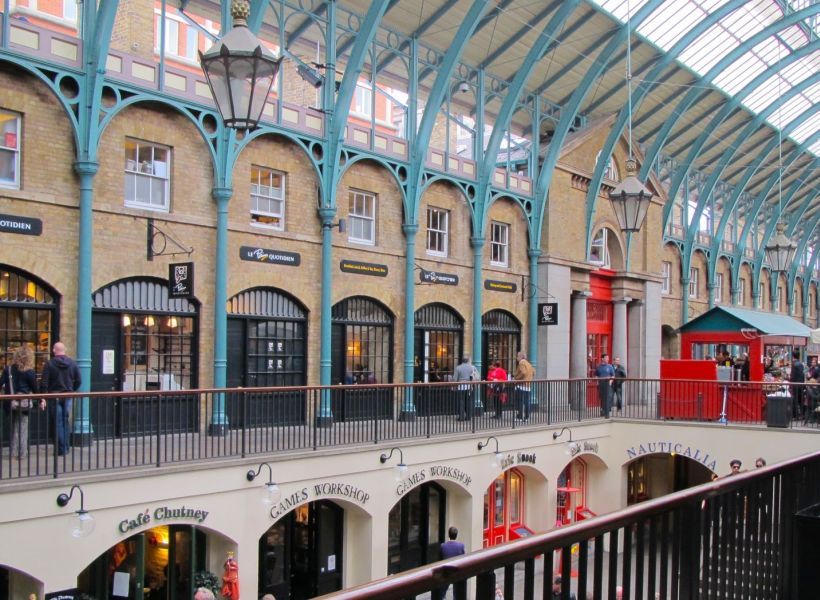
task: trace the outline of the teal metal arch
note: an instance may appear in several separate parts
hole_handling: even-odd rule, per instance
[[[750,37],[724,56],[704,75],[695,82],[685,96],[677,104],[670,115],[656,135],[649,149],[645,154],[644,161],[641,167],[640,178],[646,179],[652,164],[656,159],[674,126],[680,123],[681,116],[691,107],[703,92],[703,87],[711,84],[712,80],[743,55],[760,43],[787,27],[803,20],[820,11],[820,3],[785,16]]]
[[[758,75],[728,100],[724,103],[719,112],[708,124],[694,142],[682,166],[674,175],[668,189],[669,198],[675,198],[681,185],[709,137],[715,133],[723,122],[742,102],[745,97],[757,90],[760,85],[789,65],[820,48],[820,41],[816,41],[791,53]],[[738,136],[731,143],[718,162],[717,167],[713,169],[700,193],[700,197],[692,221],[692,225],[697,223],[714,188],[723,172],[736,153],[749,137],[755,134],[768,117],[787,102],[813,85],[820,80],[820,73],[815,73],[787,91],[755,116]],[[669,202],[664,206],[662,223],[664,230],[668,224],[673,203]],[[687,235],[687,242],[691,243],[695,229],[691,224]]]
[[[807,246],[820,220],[820,211],[811,218],[805,229],[804,233],[797,245],[795,254],[795,258],[787,274],[787,285],[790,290],[792,289],[795,281],[799,276],[800,258],[804,255]],[[820,193],[815,193],[810,201],[815,199]]]
[[[402,207],[406,206],[406,188],[408,167],[405,164],[393,162],[387,159],[378,157],[374,155],[356,152],[351,150],[345,149],[343,153],[344,160],[339,169],[339,181],[341,182],[344,175],[353,165],[364,162],[369,162],[387,171],[395,183],[401,194]],[[403,169],[405,173],[404,181],[400,173]]]
[[[664,70],[675,61],[678,56],[692,43],[712,26],[724,17],[746,4],[746,0],[732,0],[700,20],[677,42],[661,58],[652,68],[652,70],[633,93],[633,112],[638,108],[650,92],[657,88],[659,78]],[[626,126],[630,115],[626,105],[619,113],[601,150],[601,158],[595,166],[593,174],[586,198],[586,231],[587,259],[590,253],[593,218],[600,188],[607,163],[606,158],[612,155],[616,144],[620,138]]]
[[[296,146],[307,158],[317,177],[317,183],[321,181],[322,172],[319,165],[319,161],[315,159],[312,151],[313,147],[322,148],[321,141],[296,134],[284,128],[267,127],[263,126],[245,135],[244,138],[236,143],[235,152],[235,162],[248,145],[253,141],[265,137],[270,137],[279,138]]]
[[[536,216],[536,237],[540,240],[543,224],[544,212],[548,205],[549,200],[548,196],[550,183],[559,154],[573,121],[584,99],[604,69],[610,66],[610,59],[616,51],[627,39],[628,30],[627,25],[620,26],[616,34],[593,62],[561,113],[561,117],[557,125],[535,186],[535,197],[546,199],[539,205],[540,211]],[[660,6],[663,0],[650,0],[636,12],[630,23],[631,27],[636,28]]]
[[[422,198],[427,189],[435,183],[440,182],[452,185],[458,189],[462,196],[471,213],[471,224],[472,222],[472,214],[475,209],[476,183],[459,179],[443,173],[434,173],[426,175],[419,191],[419,200]]]

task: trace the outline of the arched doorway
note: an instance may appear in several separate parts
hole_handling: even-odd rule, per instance
[[[482,316],[482,377],[486,377],[489,365],[492,361],[499,360],[507,373],[514,373],[516,365],[516,355],[521,347],[521,324],[511,313],[499,309],[489,311]]]
[[[629,462],[626,469],[627,483],[627,504],[630,505],[709,482],[715,473],[698,461],[677,453],[657,453],[638,457]]]
[[[307,382],[307,312],[303,305],[285,292],[271,288],[256,288],[242,291],[228,301],[227,344],[227,388],[304,386]],[[228,404],[228,421],[232,427],[268,425],[301,424],[305,422],[306,408],[304,392],[258,392],[230,398]]]
[[[520,470],[514,468],[506,471],[498,476],[490,485],[484,494],[483,527],[483,547],[493,546],[521,537],[515,530],[524,524],[525,495],[524,476]]]
[[[133,278],[117,281],[99,289],[93,294],[91,391],[137,391],[193,389],[197,386],[198,344],[198,303],[194,300],[169,297],[167,281],[154,278]],[[161,416],[155,410],[146,410],[145,398],[119,398],[115,400],[96,398],[90,400],[91,418],[96,436],[139,435],[154,432],[159,418],[165,431],[191,431],[197,427],[199,413],[195,397],[179,395],[160,403]]]
[[[436,482],[428,482],[414,488],[402,497],[389,512],[388,547],[388,574],[390,575],[414,568],[440,559],[440,546],[445,540],[445,523],[447,500],[446,490]]]
[[[556,526],[565,525],[595,516],[588,508],[587,499],[587,481],[588,473],[586,460],[576,456],[562,471],[557,480]]]
[[[612,337],[613,315],[611,277],[613,273],[602,269],[590,275],[590,287],[591,295],[587,302],[587,358],[588,368],[587,377],[594,377],[595,370],[603,355],[612,353]]]
[[[414,382],[442,382],[450,379],[463,352],[463,319],[449,306],[439,303],[432,303],[419,308],[415,314],[415,335]],[[453,410],[451,392],[440,387],[430,388],[418,387],[415,393],[416,408],[419,415],[440,414],[452,414]]]
[[[35,370],[38,375],[42,373],[43,367],[50,357],[50,351],[53,343],[59,339],[58,321],[59,313],[59,296],[55,290],[34,276],[6,265],[0,265],[0,370],[8,364],[15,349],[21,346],[29,346],[35,352]],[[32,411],[29,420],[29,438],[33,444],[47,441],[47,414],[42,411]],[[11,419],[3,419],[0,439],[10,440]]]
[[[146,598],[162,600],[186,600],[190,598],[195,573],[207,569],[206,559],[207,535],[204,530],[189,525],[169,525],[155,527],[122,540],[107,550],[88,566],[77,578],[77,591],[97,599],[118,598]]]
[[[393,317],[384,305],[371,298],[357,296],[345,299],[333,306],[331,316],[332,320],[331,337],[331,379],[333,383],[348,384],[364,384],[393,383]],[[392,418],[393,408],[391,391],[386,389],[351,390],[334,391],[332,402],[333,418],[338,421],[366,418]]]
[[[661,327],[662,339],[662,358],[667,359],[673,359],[678,358],[680,354],[678,334],[672,326],[665,324]]]
[[[344,508],[331,501],[323,500],[304,504],[289,512],[272,525],[259,540],[259,576],[258,591],[260,595],[270,593],[278,599],[303,600],[340,590],[343,583]]]

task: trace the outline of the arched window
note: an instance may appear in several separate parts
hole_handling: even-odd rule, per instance
[[[611,155],[610,155],[603,175],[604,179],[616,182],[620,181],[619,173]],[[595,162],[596,167],[601,155],[601,151],[599,151],[596,156]]]
[[[608,242],[609,230],[606,228],[601,228],[595,235],[593,239],[590,251],[590,263],[603,267],[609,267],[610,263],[610,256],[608,246]]]

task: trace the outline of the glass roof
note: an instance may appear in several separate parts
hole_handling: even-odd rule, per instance
[[[798,23],[781,28],[779,32],[749,49],[730,64],[722,65],[720,60],[765,28],[783,18],[785,5],[787,14],[815,5],[816,0],[751,0],[723,18],[688,46],[678,57],[679,61],[700,76],[710,75],[713,85],[731,95],[735,95],[769,68],[815,40],[820,29],[820,10]],[[636,28],[640,35],[663,50],[669,50],[700,20],[725,4],[729,0],[666,0]],[[742,97],[742,104],[757,115],[794,87],[820,72],[820,49],[804,55],[787,65]],[[812,85],[794,96],[767,115],[767,120],[774,128],[788,128],[791,122],[820,103],[820,86]],[[623,23],[629,14],[633,16],[649,0],[591,0]],[[820,114],[814,113],[784,134],[801,144],[820,129]],[[815,140],[807,149],[816,156],[820,154],[820,140]]]

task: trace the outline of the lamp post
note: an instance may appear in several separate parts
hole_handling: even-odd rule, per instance
[[[620,228],[623,232],[638,232],[641,228],[646,216],[653,195],[637,177],[637,161],[630,157],[626,162],[627,176],[609,193],[609,197]]]
[[[785,235],[785,224],[782,222],[778,222],[776,228],[776,234],[764,248],[769,263],[773,272],[779,273],[787,271],[792,263],[797,248],[797,244]]]
[[[226,126],[235,129],[254,129],[259,121],[282,59],[266,48],[248,28],[249,4],[247,0],[232,0],[231,11],[234,27],[205,53],[199,52],[201,64],[216,104]]]

